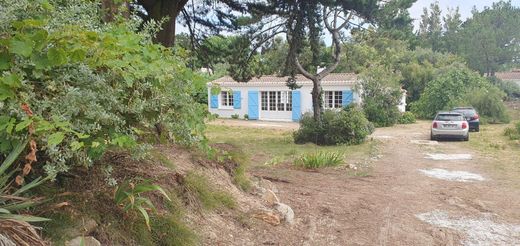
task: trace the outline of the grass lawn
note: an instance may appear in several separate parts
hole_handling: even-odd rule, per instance
[[[492,159],[492,164],[484,167],[499,177],[504,177],[510,180],[518,180],[520,177],[520,141],[516,140],[511,140],[506,136],[504,134],[505,129],[509,127],[515,127],[515,124],[519,121],[520,117],[519,111],[517,110],[510,109],[510,114],[512,121],[508,124],[493,124],[481,125],[479,133],[470,133],[470,141],[464,144],[480,153],[479,155]],[[514,187],[520,187],[520,183],[515,182]]]
[[[271,166],[283,163],[291,163],[305,153],[313,153],[317,151],[323,151],[341,153],[345,156],[345,163],[350,163],[351,160],[358,160],[371,155],[376,151],[376,141],[367,140],[366,142],[360,145],[348,146],[338,145],[340,146],[318,146],[310,143],[301,145],[293,143],[292,130],[286,130],[246,127],[214,125],[209,125],[205,135],[209,138],[210,143],[224,143],[231,144],[242,149],[242,150],[251,160],[251,165],[256,167],[263,166]]]

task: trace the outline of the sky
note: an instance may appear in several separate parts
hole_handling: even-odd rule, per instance
[[[458,5],[461,18],[463,21],[471,16],[471,12],[474,6],[480,11],[484,9],[485,6],[491,6],[494,2],[498,2],[498,0],[462,0],[439,0],[439,5],[441,9],[443,16],[446,12],[448,7],[455,9]],[[420,19],[423,12],[423,8],[425,7],[429,8],[431,3],[435,2],[435,0],[418,0],[409,10],[411,17],[415,19],[414,24],[415,28],[417,29],[419,25]],[[511,0],[512,5],[520,7],[520,0]]]
[[[447,8],[455,9],[458,5],[461,18],[463,21],[470,17],[471,17],[471,12],[474,6],[480,11],[484,9],[487,6],[491,7],[494,2],[498,2],[499,0],[417,0],[412,6],[409,10],[411,16],[414,20],[415,18],[414,25],[416,31],[419,25],[421,16],[423,12],[423,7],[429,8],[430,4],[436,1],[438,1],[443,15],[447,12]],[[180,24],[178,24],[176,31],[177,34],[182,32],[187,33],[188,29]],[[520,7],[520,0],[511,0],[512,5]],[[329,46],[331,42],[330,37],[326,36],[325,41]]]

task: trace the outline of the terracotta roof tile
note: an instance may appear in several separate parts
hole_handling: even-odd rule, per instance
[[[357,75],[353,73],[332,73],[322,79],[322,83],[333,82],[355,82],[357,78]],[[283,83],[285,84],[289,76],[281,77],[273,75],[269,75],[267,76],[263,76],[259,78],[253,77],[248,83]],[[224,83],[228,84],[229,83],[236,83],[236,81],[229,76],[225,76],[215,80],[210,83],[220,84]],[[296,82],[312,82],[306,78],[302,75],[296,75]]]
[[[514,71],[510,72],[496,72],[495,75],[498,79],[499,78],[503,80],[520,80],[520,71]]]

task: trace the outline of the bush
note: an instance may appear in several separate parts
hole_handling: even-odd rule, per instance
[[[400,117],[398,121],[399,124],[411,124],[416,122],[416,118],[414,114],[411,112],[404,112],[404,113],[400,115]]]
[[[133,153],[142,153],[143,147],[137,141],[151,134],[157,134],[181,144],[197,144],[203,139],[205,106],[193,102],[192,96],[193,92],[192,73],[177,56],[172,55],[171,50],[152,43],[151,36],[146,33],[136,33],[137,25],[131,21],[106,25],[96,21],[98,7],[96,2],[82,1],[36,1],[21,0],[14,4],[0,3],[2,11],[0,26],[2,33],[0,39],[0,52],[0,159],[11,151],[16,141],[31,132],[37,144],[39,160],[45,162],[44,169],[52,179],[60,172],[68,171],[73,165],[89,166],[109,148],[133,149]],[[85,13],[93,14],[87,19]]]
[[[249,118],[248,114],[244,114],[244,116],[243,116],[245,120],[248,120]]]
[[[507,127],[504,131],[504,136],[510,137],[508,138],[511,140],[519,140],[520,138],[520,122],[517,122],[514,128],[512,127]]]
[[[445,71],[441,71],[439,76],[428,84],[425,89],[419,100],[411,104],[412,111],[417,117],[429,119],[433,118],[438,111],[443,110],[448,110],[458,105],[465,93],[474,88],[484,87],[488,87],[491,85],[485,79],[475,72],[462,65],[449,67]]]
[[[504,93],[494,86],[491,86],[487,88],[475,88],[468,91],[463,97],[459,105],[470,105],[474,107],[478,112],[481,117],[483,122],[494,123],[507,123],[511,120],[507,112],[507,109],[503,102],[502,98],[505,97],[505,93]]]
[[[349,106],[339,111],[327,110],[323,112],[323,120],[322,127],[318,126],[317,122],[313,119],[313,115],[309,113],[304,114],[300,122],[300,127],[293,135],[295,143],[300,144],[311,142],[319,145],[354,144],[359,144],[363,142],[368,135],[372,133],[374,128],[372,123],[367,120],[363,112],[357,106]]]
[[[231,118],[234,119],[239,119],[239,114],[235,114],[231,115]]]
[[[400,114],[397,106],[400,102],[402,94],[399,83],[400,76],[381,65],[372,67],[361,76],[361,81],[359,89],[363,103],[362,106],[367,119],[377,127],[381,127],[392,126],[398,121]]]
[[[300,166],[306,168],[317,168],[331,166],[336,166],[343,163],[344,159],[343,158],[343,154],[332,152],[317,151],[313,153],[307,153],[302,155],[295,161],[295,165]]]

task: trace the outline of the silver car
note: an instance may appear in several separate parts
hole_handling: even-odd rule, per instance
[[[455,138],[462,139],[465,141],[469,141],[469,125],[462,114],[459,112],[439,112],[435,117],[432,123],[431,130],[431,140],[436,140],[442,138]]]

